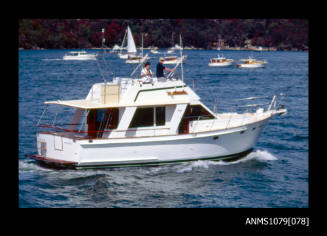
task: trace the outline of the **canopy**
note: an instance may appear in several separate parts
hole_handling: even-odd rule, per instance
[[[157,102],[141,102],[121,103],[101,103],[93,102],[89,100],[82,99],[80,100],[68,100],[60,101],[62,100],[44,102],[44,104],[54,104],[72,107],[83,109],[95,109],[108,108],[119,107],[138,106],[153,106],[168,105],[190,103],[190,99],[176,100],[169,100]]]

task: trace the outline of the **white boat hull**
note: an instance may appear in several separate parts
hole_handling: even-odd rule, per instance
[[[263,63],[256,63],[252,64],[238,64],[238,67],[241,68],[260,68],[264,67],[265,64]]]
[[[125,62],[129,64],[139,64],[139,63],[147,60],[151,58],[148,57],[143,57],[145,58],[137,59],[127,59]]]
[[[177,64],[181,62],[181,60],[182,59],[178,58],[174,60],[164,60],[163,64]],[[182,63],[185,63],[185,56],[182,61]]]
[[[63,58],[63,60],[96,60],[96,55],[94,54],[90,54],[92,55],[87,55],[73,56],[65,55]]]
[[[244,153],[253,148],[262,130],[268,119],[265,119],[258,122],[238,127],[222,130],[181,135],[172,135],[152,137],[124,138],[110,139],[93,139],[91,143],[89,140],[74,140],[70,138],[47,133],[37,133],[38,158],[49,163],[64,162],[71,163],[76,168],[85,168],[128,165],[138,165],[157,164],[171,162],[189,161],[203,159],[226,159]]]
[[[128,58],[128,54],[122,54],[118,53],[119,58],[122,59],[127,59]]]
[[[209,63],[208,66],[217,67],[231,66],[233,63],[234,62],[222,62],[220,63]]]

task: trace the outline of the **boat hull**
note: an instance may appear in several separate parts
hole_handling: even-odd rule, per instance
[[[167,60],[162,63],[165,64],[167,65],[168,64],[177,64],[181,62],[181,61],[180,57],[179,59],[173,60]],[[182,61],[183,65],[185,63],[185,59],[183,59]]]
[[[128,54],[122,54],[118,53],[119,58],[122,59],[128,59]]]
[[[214,67],[219,67],[230,66],[234,63],[232,62],[224,62],[220,63],[210,63],[207,65]]]
[[[96,55],[79,56],[71,56],[65,55],[63,58],[63,60],[96,60]]]
[[[237,67],[240,68],[260,68],[264,67],[264,63],[256,63],[254,64],[238,64]]]
[[[65,163],[76,168],[93,168],[100,167],[142,165],[156,165],[166,163],[172,163],[188,161],[212,159],[218,160],[234,158],[252,149],[254,146],[267,120],[264,120],[248,125],[231,129],[182,135],[150,137],[106,139],[86,140],[73,140],[69,138],[47,133],[37,133],[38,153],[38,160],[42,162],[65,165]],[[41,150],[42,144],[47,150]]]

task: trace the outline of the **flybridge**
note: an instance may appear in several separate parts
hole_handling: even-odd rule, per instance
[[[73,100],[66,100],[48,101],[44,104],[55,104],[73,107],[83,109],[94,109],[114,107],[143,106],[166,105],[185,103],[195,103],[200,100],[199,96],[184,83],[183,81],[174,79],[169,80],[159,81],[155,78],[153,79],[153,83],[148,83],[146,84],[141,82],[137,79],[125,78],[115,78],[113,82],[97,83],[93,85],[85,99]]]

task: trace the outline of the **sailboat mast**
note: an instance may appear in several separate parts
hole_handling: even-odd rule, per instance
[[[142,59],[143,57],[143,33],[141,34],[142,36]]]
[[[180,47],[181,47],[180,51],[181,65],[181,76],[183,82],[183,59],[182,50],[183,52],[182,47],[182,38],[180,33]]]
[[[174,39],[173,41],[174,36],[174,32],[172,32],[172,47],[174,47]]]
[[[126,28],[124,36],[120,50],[120,53],[122,53],[122,50],[124,42],[126,38],[127,33],[127,29]]]

